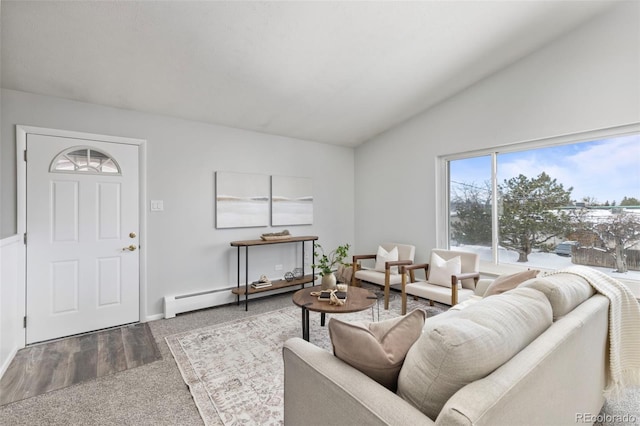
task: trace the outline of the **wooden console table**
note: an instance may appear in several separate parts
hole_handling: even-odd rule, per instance
[[[296,237],[292,236],[291,238],[276,240],[270,240],[266,241],[261,239],[255,240],[234,241],[229,244],[237,249],[237,289],[232,289],[232,293],[237,295],[237,303],[239,306],[241,294],[245,296],[245,311],[248,311],[248,296],[251,294],[283,288],[299,285],[303,288],[305,283],[314,283],[315,272],[315,268],[312,268],[312,274],[309,275],[305,274],[304,266],[305,260],[305,242],[312,241],[312,256],[315,249],[315,242],[319,238],[316,236],[302,236]],[[261,288],[254,288],[250,286],[248,275],[248,253],[249,247],[258,246],[280,244],[286,244],[288,243],[300,243],[302,247],[302,277],[293,279],[292,281],[278,280],[272,281],[272,286]],[[245,282],[243,287],[241,287],[241,278],[240,274],[241,264],[241,248],[245,247]]]

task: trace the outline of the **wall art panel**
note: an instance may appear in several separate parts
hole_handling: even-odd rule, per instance
[[[216,172],[216,228],[260,227],[269,225],[269,175],[229,172]]]
[[[273,226],[298,225],[313,224],[313,204],[312,179],[303,177],[272,176],[272,190],[271,195],[272,215],[271,222]]]

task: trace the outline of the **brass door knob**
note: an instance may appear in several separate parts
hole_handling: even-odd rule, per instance
[[[130,238],[134,238],[138,235],[134,232],[130,232],[129,236]]]
[[[135,251],[137,247],[136,246],[132,244],[132,245],[123,248],[122,251],[127,251],[125,250],[131,251]]]

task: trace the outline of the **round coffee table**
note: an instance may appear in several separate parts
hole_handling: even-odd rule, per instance
[[[347,296],[345,304],[341,306],[329,304],[329,301],[319,301],[317,296],[312,296],[311,292],[320,292],[322,286],[316,286],[299,290],[292,295],[293,303],[302,308],[302,327],[303,339],[309,341],[309,311],[321,312],[321,325],[325,326],[325,317],[327,313],[332,314],[357,312],[365,310],[374,305],[377,301],[377,296],[372,292],[363,288],[351,286],[348,287]]]

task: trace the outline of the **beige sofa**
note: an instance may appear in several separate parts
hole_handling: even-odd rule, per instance
[[[481,318],[495,312],[497,303],[504,303],[515,292],[537,297],[535,303],[549,304],[549,318],[544,330],[506,361],[483,377],[466,384],[452,394],[431,418],[414,404],[387,389],[326,351],[298,338],[288,339],[283,349],[285,383],[284,420],[286,425],[473,425],[572,425],[589,415],[597,415],[604,404],[603,391],[606,379],[606,360],[609,300],[593,290],[585,280],[575,276],[565,276],[548,281],[528,282],[520,286],[534,289],[519,289],[482,299],[461,310],[452,310],[428,319],[422,335],[410,350],[400,373],[400,382],[419,381],[422,373],[414,362],[409,363],[410,353],[414,359],[420,343],[439,324],[449,323],[458,316],[466,314]],[[469,359],[481,364],[490,357],[474,352]],[[569,285],[556,288],[558,280],[570,281]],[[441,375],[437,378],[438,383],[446,382],[448,378]],[[479,284],[480,292],[486,288],[486,281]],[[519,312],[510,311],[515,321]],[[509,324],[508,316],[500,320]]]

